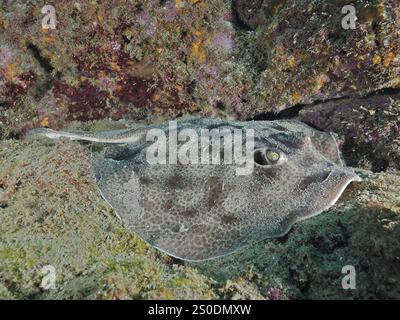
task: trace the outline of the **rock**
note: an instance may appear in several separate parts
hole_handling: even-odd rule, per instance
[[[237,9],[244,11],[249,10],[262,16],[256,30],[252,32],[246,32],[245,37],[250,44],[246,54],[253,68],[258,70],[254,89],[250,92],[251,108],[248,112],[253,115],[265,111],[280,111],[292,106],[330,100],[342,97],[364,95],[385,88],[398,88],[400,83],[399,75],[400,61],[400,36],[398,32],[400,22],[399,3],[392,1],[355,1],[354,6],[357,18],[356,29],[343,29],[341,20],[346,16],[340,12],[347,2],[341,0],[327,1],[314,0],[310,1],[293,0],[275,1],[266,0],[262,1],[236,1],[243,5]],[[258,11],[254,8],[257,3],[260,7]]]
[[[42,29],[41,22],[43,18],[39,4],[14,1],[0,8],[0,56],[4,57],[0,66],[0,120],[2,124],[1,137],[12,137],[29,128],[40,126],[62,127],[76,120],[85,121],[108,119],[142,119],[153,115],[173,117],[185,113],[201,112],[211,115],[228,105],[241,102],[238,97],[229,97],[230,93],[236,90],[237,85],[249,81],[241,67],[235,66],[233,55],[235,29],[230,20],[231,10],[229,1],[194,1],[182,2],[139,1],[128,2],[120,0],[110,3],[75,3],[71,5],[70,1],[58,1],[55,7],[57,22],[56,29]]]
[[[388,169],[400,169],[400,93],[384,91],[364,98],[346,98],[324,103],[318,103],[313,106],[303,108],[299,113],[298,119],[323,130],[337,133],[343,154],[346,160],[349,165],[375,171],[384,171]]]
[[[233,9],[239,20],[239,24],[242,23],[240,27],[246,27],[252,30],[265,26],[272,23],[273,19],[278,15],[280,10],[284,9],[288,4],[286,0],[252,0],[248,1],[244,0],[233,0]]]
[[[70,5],[70,1],[58,1],[55,10],[58,23],[55,29],[42,29],[41,22],[43,18],[39,4],[14,1],[0,9],[0,55],[2,59],[0,67],[0,116],[2,137],[12,137],[29,128],[40,126],[49,126],[57,129],[76,121],[139,119],[164,116],[170,118],[189,113],[244,119],[266,112],[277,112],[301,104],[307,104],[344,97],[354,97],[371,93],[383,88],[398,88],[400,83],[399,33],[400,23],[399,2],[389,0],[356,1],[354,5],[357,17],[356,29],[343,30],[341,10],[346,1],[298,0],[231,0],[189,1],[138,1],[130,2],[119,0],[111,4],[94,2]]]

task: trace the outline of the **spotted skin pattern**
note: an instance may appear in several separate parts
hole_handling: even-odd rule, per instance
[[[199,118],[178,121],[178,131],[185,128],[195,129],[199,134],[201,129],[222,129],[230,131],[237,129],[253,129],[255,134],[255,151],[263,155],[269,149],[279,153],[281,160],[274,163],[255,163],[253,172],[248,175],[236,175],[236,164],[207,165],[203,164],[166,164],[150,165],[146,159],[146,151],[149,144],[144,138],[147,128],[97,134],[98,141],[104,143],[103,151],[92,154],[94,177],[103,197],[115,210],[126,227],[135,232],[151,245],[175,257],[190,261],[199,261],[226,255],[253,243],[286,234],[294,223],[319,214],[334,204],[351,181],[361,181],[351,168],[344,167],[333,135],[313,129],[305,124],[294,120],[243,122]],[[41,130],[40,133],[52,138],[72,137],[70,133]],[[80,133],[71,138],[79,140],[92,140],[95,134]],[[134,137],[131,143],[121,142],[121,137]],[[168,123],[155,126],[167,133]]]

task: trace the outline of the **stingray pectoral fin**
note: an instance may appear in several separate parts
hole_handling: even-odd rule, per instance
[[[100,155],[93,152],[92,158],[93,164],[93,174],[97,185],[104,200],[115,210],[117,215],[123,222],[126,227],[132,228],[140,215],[141,211],[138,200],[138,189],[137,180],[134,176],[134,171],[132,167],[128,165],[120,163],[111,159],[107,159]]]
[[[335,204],[349,184],[352,182],[361,182],[362,180],[352,169],[348,168],[341,168],[337,169],[331,170],[331,174],[327,177],[326,184],[324,184],[325,187],[322,194],[325,200],[328,208],[329,207]]]
[[[283,236],[289,232],[293,225],[299,222],[318,215],[327,210],[335,204],[349,184],[352,182],[359,182],[363,180],[351,169],[340,167],[335,167],[337,168],[328,173],[322,174],[319,176],[325,180],[318,183],[316,175],[311,176],[304,179],[310,184],[306,187],[302,185],[301,192],[302,196],[299,200],[298,205],[294,207],[284,215],[273,235],[273,237],[278,237]]]
[[[149,238],[151,245],[170,255],[180,259],[193,262],[207,260],[223,256],[236,251],[249,244],[244,237],[241,237],[239,233],[234,233],[228,234],[216,226],[203,222],[204,223],[199,223],[186,230],[182,225],[180,231],[178,225],[176,230],[164,230],[159,236],[152,239]]]
[[[197,261],[210,259],[225,255],[235,251],[248,244],[250,239],[241,233],[239,225],[228,219],[225,225],[220,223],[220,217],[216,210],[205,208],[209,193],[202,195],[198,193],[193,201],[197,200],[205,206],[190,205],[186,207],[176,198],[183,194],[187,194],[186,200],[194,195],[190,189],[186,190],[184,186],[174,179],[169,179],[166,183],[174,184],[175,190],[166,190],[162,173],[153,167],[150,173],[142,164],[135,164],[129,161],[117,161],[96,156],[94,160],[95,165],[96,181],[104,198],[115,210],[125,227],[138,235],[149,244],[172,256],[188,261]]]

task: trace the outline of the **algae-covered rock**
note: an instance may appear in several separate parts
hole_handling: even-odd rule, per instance
[[[222,298],[233,299],[341,298],[399,298],[400,216],[399,175],[384,173],[377,174],[363,173],[364,182],[356,184],[346,192],[344,197],[328,212],[299,224],[284,238],[257,244],[226,257],[202,263],[182,263],[150,247],[135,235],[124,228],[113,212],[102,199],[91,177],[89,148],[75,142],[38,140],[8,140],[0,142],[0,298],[54,298],[61,299],[76,298],[123,299],[127,298],[172,299]],[[341,271],[344,265],[353,265],[357,273],[356,290],[343,290],[341,284],[344,275]],[[43,290],[43,266],[54,266],[56,278],[55,289]]]
[[[400,169],[400,93],[382,92],[363,98],[347,98],[324,103],[319,103],[303,109],[299,113],[298,118],[303,121],[315,126],[321,129],[337,133],[343,153],[349,165],[371,170],[376,171],[384,171],[387,169]]]
[[[61,0],[54,4],[56,21],[55,29],[44,29],[42,25],[44,1],[28,2],[19,0],[2,2],[0,9],[0,137],[13,137],[25,129],[40,126],[59,128],[75,120],[84,121],[107,119],[140,119],[156,116],[174,117],[183,114],[199,113],[205,116],[219,116],[245,119],[263,112],[280,111],[293,106],[341,97],[364,95],[383,88],[399,89],[400,51],[400,5],[398,1],[386,0],[349,1],[343,0],[326,1],[322,0],[235,0],[185,1],[181,0],[87,1],[74,2]],[[354,7],[356,19],[355,29],[345,29],[342,22],[346,16],[341,9],[350,4]]]
[[[4,57],[0,66],[0,86],[1,120],[4,125],[1,135],[7,137],[22,129],[41,125],[58,127],[75,120],[85,121],[104,119],[140,119],[154,114],[159,116],[165,114],[171,117],[184,113],[201,112],[211,115],[227,101],[231,105],[242,101],[238,98],[229,94],[248,82],[244,66],[237,65],[233,56],[235,31],[231,18],[231,1],[198,1],[118,0],[111,3],[107,1],[58,1],[54,5],[56,20],[55,29],[43,29],[42,20],[46,17],[41,11],[46,2],[8,1],[0,5],[0,57]]]
[[[273,109],[279,111],[298,104],[309,104],[317,101],[334,99],[340,97],[363,95],[384,88],[398,88],[400,83],[399,75],[400,61],[400,36],[399,32],[400,16],[400,4],[396,1],[357,1],[335,0],[331,1],[311,0],[283,0],[247,1],[235,0],[237,14],[244,24],[252,28],[244,36],[250,44],[247,55],[253,66],[257,66],[259,70],[255,86],[250,95],[252,100],[250,113],[255,114]],[[355,21],[354,26],[348,26],[351,20]],[[350,4],[352,9],[345,8]]]

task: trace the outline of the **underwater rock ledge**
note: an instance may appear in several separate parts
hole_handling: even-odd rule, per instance
[[[0,138],[13,137],[25,129],[45,125],[58,129],[74,121],[141,119],[153,116],[173,118],[181,114],[199,113],[205,116],[231,117],[242,120],[263,112],[276,112],[301,104],[307,104],[344,97],[355,97],[386,88],[399,88],[400,52],[400,2],[391,0],[363,0],[353,1],[357,14],[357,29],[343,30],[341,8],[349,2],[341,0],[288,0],[266,1],[255,0],[163,1],[125,0],[84,2],[57,1],[56,8],[58,24],[55,30],[42,30],[41,4],[18,0],[9,2],[0,7],[0,120]]]

